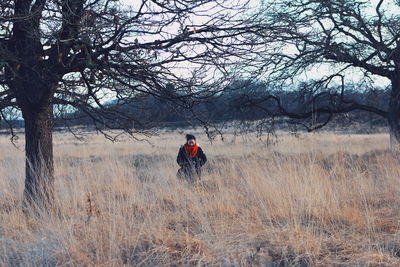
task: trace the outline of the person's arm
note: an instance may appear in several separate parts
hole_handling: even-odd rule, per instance
[[[180,147],[177,158],[177,160],[176,160],[179,166],[182,167],[184,164],[185,159],[184,156],[186,155],[183,155],[183,151],[182,147]]]
[[[207,162],[207,158],[205,153],[204,152],[201,148],[200,146],[199,148],[199,152],[198,150],[200,161],[200,166],[202,166]]]

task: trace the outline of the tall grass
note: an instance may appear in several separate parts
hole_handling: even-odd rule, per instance
[[[151,144],[126,140],[112,144],[93,134],[90,141],[80,143],[68,135],[55,134],[57,204],[62,209],[58,217],[25,218],[20,208],[24,171],[23,152],[12,148],[6,139],[0,141],[0,265],[12,266],[63,265],[113,266],[128,265],[155,265],[282,266],[333,265],[345,264],[353,266],[379,265],[396,266],[400,265],[400,214],[399,157],[388,150],[388,137],[384,135],[361,135],[309,134],[298,138],[284,135],[271,147],[252,137],[227,141],[210,144],[200,138],[201,144],[209,159],[201,183],[190,184],[177,180],[175,159],[182,136],[177,133],[165,133],[150,140]]]

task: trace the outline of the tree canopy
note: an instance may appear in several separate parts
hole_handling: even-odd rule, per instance
[[[387,119],[391,130],[392,140],[398,142],[400,138],[399,116],[400,112],[400,28],[399,1],[309,0],[278,0],[276,1],[264,1],[257,19],[263,30],[257,33],[260,39],[264,40],[263,44],[264,50],[249,58],[248,64],[261,71],[268,82],[278,88],[284,88],[296,83],[303,81],[313,96],[308,100],[308,107],[301,111],[283,107],[279,98],[271,94],[264,98],[277,113],[300,120],[318,116],[320,122],[317,127],[323,127],[335,114],[357,110],[363,110],[375,113]],[[386,106],[381,106],[379,102],[361,103],[351,97],[347,90],[356,84],[360,91],[380,89],[386,83],[392,95]]]
[[[198,98],[204,98],[214,94],[234,63],[232,57],[240,57],[251,50],[251,42],[244,46],[244,35],[257,30],[256,26],[243,16],[250,5],[242,1],[212,0],[189,1],[179,0],[140,0],[130,4],[114,0],[5,0],[0,3],[0,113],[3,119],[7,118],[3,111],[7,108],[14,108],[21,111],[25,124],[26,177],[24,199],[27,204],[48,205],[54,197],[54,175],[52,141],[52,131],[55,111],[62,112],[67,107],[77,109],[91,118],[95,126],[101,131],[105,128],[121,128],[131,134],[145,131],[140,115],[128,112],[122,107],[142,95],[150,95],[167,100],[175,105],[183,105],[189,109]],[[114,100],[114,105],[104,105],[109,100]],[[173,84],[173,92],[168,85]]]

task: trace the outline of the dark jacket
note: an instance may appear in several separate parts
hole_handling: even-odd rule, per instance
[[[177,162],[182,169],[185,169],[185,171],[194,170],[199,174],[200,174],[200,168],[207,162],[207,158],[200,146],[198,149],[197,155],[193,158],[190,158],[190,157],[185,150],[184,146],[181,146],[179,150],[177,158]]]

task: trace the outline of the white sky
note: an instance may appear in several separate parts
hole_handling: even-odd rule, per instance
[[[312,68],[299,77],[299,79],[314,79],[321,78],[322,75],[327,75],[333,71],[330,66],[322,64],[316,68]],[[384,0],[381,8],[384,14],[388,16],[400,13],[400,6],[395,4],[395,0]],[[191,70],[195,69],[195,66],[188,63],[180,63],[176,69],[177,73],[184,75],[191,75]],[[347,72],[346,79],[347,82],[359,80],[361,74],[356,69],[351,72]],[[376,76],[371,76],[377,85],[385,85],[389,84],[389,80],[387,78]],[[140,5],[142,1],[136,0],[121,0],[121,2],[136,9]],[[380,0],[370,0],[369,2],[372,7],[366,11],[371,15],[376,16],[376,12],[375,8],[379,1]],[[201,24],[205,21],[205,17],[195,16],[190,17],[194,24]],[[156,36],[143,36],[140,41],[149,41],[157,39],[162,39]],[[252,0],[251,2],[255,7],[260,4],[261,0]],[[175,33],[179,30],[177,25],[176,28],[170,27],[171,33]],[[245,0],[236,0],[239,2],[245,2]],[[272,1],[274,0],[266,0],[266,2]]]

